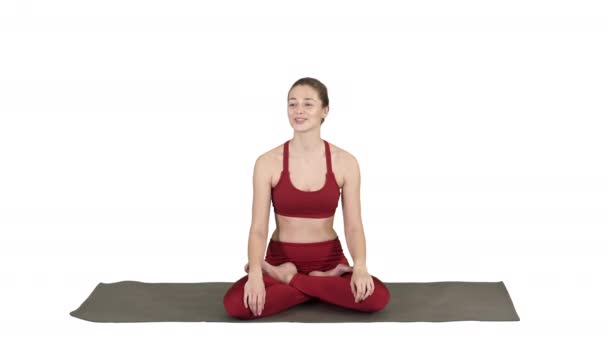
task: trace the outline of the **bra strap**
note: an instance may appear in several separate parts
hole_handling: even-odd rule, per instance
[[[289,152],[288,154],[289,144],[288,146],[289,141],[289,140],[285,142],[283,148],[283,171],[288,172],[288,160]]]
[[[333,173],[331,161],[331,155],[329,143],[327,141],[323,140],[325,145],[325,150],[326,162],[327,172],[328,174],[332,174]]]

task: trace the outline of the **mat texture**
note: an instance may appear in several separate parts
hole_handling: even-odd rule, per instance
[[[182,283],[148,283],[133,281],[123,281],[114,283],[99,283],[78,309],[70,312],[71,316],[94,322],[237,322],[309,322],[313,323],[332,322],[414,322],[418,321],[433,322],[460,321],[520,321],[504,282],[465,282],[385,283],[391,294],[390,302],[382,311],[371,313],[353,311],[328,304],[315,299],[288,309],[278,314],[251,320],[241,320],[233,318],[226,313],[223,306],[223,296],[232,283],[226,282]]]

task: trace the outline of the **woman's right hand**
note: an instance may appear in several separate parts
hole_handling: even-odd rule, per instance
[[[261,315],[264,306],[265,300],[265,287],[262,274],[249,274],[248,279],[244,286],[244,295],[243,299],[245,307],[250,309],[253,314],[258,316]]]

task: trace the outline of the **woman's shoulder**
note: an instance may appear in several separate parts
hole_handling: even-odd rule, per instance
[[[347,164],[351,161],[356,160],[354,155],[345,149],[332,143],[328,141],[328,142],[330,146],[330,151],[333,157],[337,163]]]
[[[258,156],[257,160],[265,165],[272,166],[272,165],[282,161],[283,156],[283,152],[284,142],[274,146],[268,150],[262,153]],[[347,163],[351,162],[356,159],[354,155],[347,150],[335,144],[328,141],[330,148],[330,152],[334,161],[340,163]]]
[[[261,166],[270,167],[278,161],[282,160],[283,152],[283,143],[275,146],[267,150],[262,153],[257,157],[256,162],[257,163],[261,164]]]

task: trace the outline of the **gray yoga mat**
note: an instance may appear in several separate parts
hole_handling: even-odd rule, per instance
[[[354,311],[342,308],[313,299],[277,314],[251,320],[242,320],[231,317],[224,310],[223,297],[232,282],[177,283],[147,283],[135,281],[122,281],[114,283],[99,283],[78,309],[70,312],[71,316],[93,322],[287,322],[415,322],[478,321],[520,321],[504,282],[465,282],[385,283],[391,294],[389,304],[381,311],[370,313]]]

